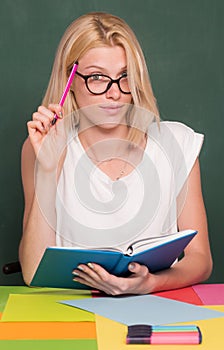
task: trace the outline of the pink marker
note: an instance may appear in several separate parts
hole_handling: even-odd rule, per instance
[[[187,344],[200,344],[201,342],[201,337],[199,333],[197,332],[190,332],[186,331],[184,332],[163,332],[159,333],[159,332],[152,333],[150,337],[149,344],[183,344]]]
[[[78,67],[78,62],[76,61],[73,66],[72,70],[68,79],[66,86],[59,103],[60,106],[63,106],[65,100],[68,93],[73,80]],[[51,123],[53,125],[54,125],[59,117],[55,114],[53,119]]]

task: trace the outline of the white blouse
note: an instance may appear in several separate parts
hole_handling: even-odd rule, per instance
[[[203,135],[197,133],[182,123],[176,122],[161,122],[159,127],[155,122],[149,126],[147,143],[142,161],[130,174],[121,178],[117,181],[113,181],[88,158],[80,142],[77,134],[70,139],[67,148],[67,154],[59,180],[56,199],[57,224],[56,233],[56,245],[61,246],[73,246],[86,248],[107,247],[117,247],[124,249],[135,240],[177,232],[177,220],[184,204],[184,194],[182,197],[182,203],[176,202],[177,197],[184,185],[199,153],[203,142]],[[183,187],[187,192],[187,186]]]

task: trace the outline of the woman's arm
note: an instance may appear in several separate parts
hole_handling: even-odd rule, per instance
[[[25,142],[22,149],[22,156],[21,163],[25,205],[23,223],[23,233],[19,248],[19,257],[22,269],[23,276],[25,283],[29,284],[31,282],[33,275],[44,252],[47,246],[55,245],[55,232],[48,224],[45,217],[41,211],[35,191],[34,179],[35,175],[35,165],[36,157],[29,138]]]
[[[196,229],[198,233],[185,249],[183,259],[181,260],[168,270],[157,274],[158,278],[156,286],[155,285],[156,290],[161,290],[179,288],[201,282],[207,279],[210,275],[212,271],[212,259],[208,235],[207,219],[201,187],[200,171],[199,160],[197,159],[187,181],[186,189],[182,190],[186,193],[179,196],[179,201],[184,200],[183,208],[178,219],[178,226],[179,230],[192,229]]]
[[[57,155],[55,151],[62,139],[59,131],[58,125],[60,121],[55,126],[51,127],[51,121],[56,113],[61,112],[61,107],[57,105],[50,105],[50,110],[41,105],[33,115],[33,120],[28,123],[29,138],[25,142],[22,149],[21,165],[23,186],[25,203],[23,223],[23,233],[19,248],[19,259],[21,264],[24,281],[29,285],[46,248],[56,244],[55,237],[55,227],[56,223],[55,216],[55,203],[56,185],[57,181],[56,170],[58,166],[58,160],[60,157],[60,151]]]
[[[211,273],[212,269],[212,260],[208,236],[207,222],[201,187],[199,162],[197,159],[188,178],[187,186],[187,190],[183,207],[178,219],[179,230],[189,229],[189,228],[198,230],[198,233],[186,248],[184,257],[170,268],[153,274],[149,272],[146,266],[142,266],[136,263],[131,263],[128,269],[132,272],[132,276],[128,278],[121,278],[111,275],[100,266],[96,264],[80,265],[81,269],[75,271],[75,279],[80,282],[88,284],[94,288],[102,290],[107,293],[112,295],[129,293],[134,294],[143,294],[172,289],[180,288],[198,283],[207,279]],[[184,197],[182,192],[179,199]]]

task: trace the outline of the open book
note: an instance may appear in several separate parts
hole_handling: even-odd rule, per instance
[[[197,231],[191,230],[187,230],[163,236],[139,240],[134,242],[128,247],[126,251],[120,251],[115,248],[87,249],[68,247],[48,247],[45,252],[33,278],[30,286],[66,288],[88,289],[90,288],[73,280],[72,271],[80,264],[86,264],[90,262],[99,264],[112,274],[119,276],[125,276],[129,275],[128,266],[131,262],[136,262],[147,266],[151,272],[155,272],[161,270],[169,268],[180,255],[191,240],[196,235]]]

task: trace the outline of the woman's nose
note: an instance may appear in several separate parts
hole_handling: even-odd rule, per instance
[[[106,93],[106,97],[109,98],[115,99],[116,100],[120,98],[121,94],[121,92],[117,83],[114,82]]]

